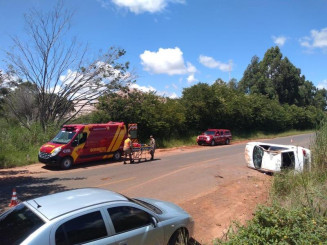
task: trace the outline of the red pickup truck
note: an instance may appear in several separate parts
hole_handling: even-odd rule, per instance
[[[217,144],[226,144],[226,145],[230,144],[230,143],[232,139],[232,135],[230,131],[231,130],[223,129],[208,129],[208,130],[201,134],[202,135],[197,136],[197,141],[198,145],[209,145],[213,146]]]

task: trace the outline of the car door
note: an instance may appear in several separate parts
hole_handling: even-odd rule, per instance
[[[140,207],[129,205],[115,205],[107,209],[109,215],[113,226],[115,231],[114,237],[117,241],[116,245],[162,245],[164,240],[164,236],[163,229],[155,222],[154,224],[153,218],[156,219],[154,216]]]
[[[101,210],[97,209],[93,209],[91,210],[82,212],[71,216],[59,221],[54,225],[50,235],[50,244],[57,245],[77,244],[96,245],[115,245],[116,241],[113,236],[113,232],[107,221],[105,220],[107,216]]]
[[[218,137],[217,138],[218,142],[216,143],[222,144],[223,142],[223,131],[218,131],[217,134],[218,132]]]

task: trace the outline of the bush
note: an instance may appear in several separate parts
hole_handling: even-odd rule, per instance
[[[30,130],[20,126],[19,124],[11,124],[4,120],[0,120],[1,133],[0,134],[0,168],[7,168],[17,166],[27,165],[38,161],[38,153],[40,146],[51,139],[57,132],[59,129],[53,126],[49,127],[47,133],[43,132],[39,124],[35,124],[31,125]]]
[[[234,228],[230,228],[229,232],[226,236],[229,240],[226,242],[219,240],[214,241],[214,244],[290,244],[321,244],[327,241],[327,220],[326,216],[314,216],[311,211],[305,207],[297,209],[287,209],[278,205],[274,205],[271,207],[260,206],[256,212],[253,220],[249,221],[246,226],[241,226],[235,223]]]

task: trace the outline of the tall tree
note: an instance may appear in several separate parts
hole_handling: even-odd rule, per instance
[[[250,64],[245,71],[243,76],[238,85],[238,89],[248,94],[261,94],[266,96],[271,99],[276,99],[279,103],[292,105],[293,104],[299,106],[307,106],[317,104],[315,105],[322,108],[321,100],[323,92],[316,92],[317,90],[312,84],[311,82],[305,80],[305,76],[301,75],[301,70],[293,65],[288,58],[283,56],[278,46],[275,46],[267,50],[262,61],[256,56],[253,57]],[[314,102],[314,96],[320,96],[319,103]]]
[[[118,59],[124,55],[126,51],[116,48],[111,48],[105,53],[101,54],[94,60],[87,63],[87,48],[79,46],[76,38],[69,40],[67,35],[70,30],[70,24],[73,16],[72,12],[65,9],[63,5],[63,1],[61,1],[48,13],[43,13],[37,10],[30,10],[32,11],[24,16],[27,24],[27,40],[14,37],[12,39],[14,46],[13,50],[7,52],[8,64],[8,70],[11,74],[10,78],[20,78],[33,84],[36,89],[37,117],[41,124],[44,130],[46,130],[47,125],[54,122],[58,124],[64,123],[75,117],[81,112],[98,101],[96,100],[107,91],[117,90],[131,82],[131,76],[128,72],[128,61],[124,64],[118,62]],[[72,114],[72,104],[75,110]]]

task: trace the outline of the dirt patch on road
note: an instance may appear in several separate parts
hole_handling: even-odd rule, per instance
[[[182,203],[179,205],[191,214],[195,221],[194,237],[196,241],[203,245],[204,244],[212,244],[213,238],[222,238],[227,232],[230,226],[235,221],[245,225],[247,220],[251,220],[258,204],[267,204],[269,197],[269,191],[271,183],[271,177],[255,171],[249,175],[240,177],[240,179],[231,181],[226,183],[222,186],[217,185],[217,189],[212,192],[193,200]]]

